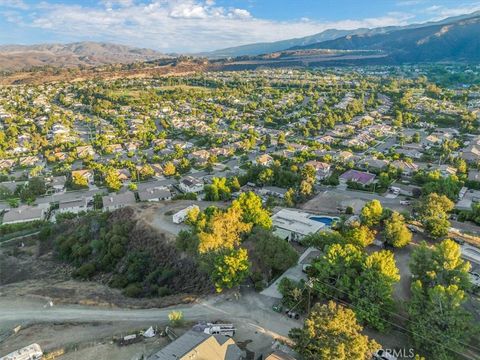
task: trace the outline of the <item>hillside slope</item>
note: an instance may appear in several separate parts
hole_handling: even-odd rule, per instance
[[[130,63],[138,61],[145,61],[169,57],[161,53],[148,49],[133,48],[128,46],[113,44],[90,42],[78,42],[80,43],[60,44],[20,45],[8,45],[0,46],[0,70],[6,71],[24,70],[44,66],[62,67],[85,66],[96,66],[115,63]]]
[[[317,49],[356,50],[375,50],[384,52],[387,56],[386,60],[392,61],[397,63],[408,62],[464,61],[480,61],[480,14],[473,17],[459,20],[448,23],[417,28],[393,31],[385,34],[368,35],[351,35],[333,40],[292,48],[296,50]]]

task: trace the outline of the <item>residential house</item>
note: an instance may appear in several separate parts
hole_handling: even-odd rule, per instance
[[[412,162],[408,162],[403,160],[395,160],[390,164],[394,167],[401,170],[403,176],[412,176],[415,172],[419,170],[419,166],[416,164]]]
[[[313,160],[306,162],[305,165],[309,165],[311,166],[315,169],[316,173],[316,179],[320,181],[330,176],[331,172],[331,165],[327,163]]]
[[[193,152],[189,154],[189,158],[196,161],[199,164],[203,164],[207,162],[210,156],[211,155],[209,151],[202,149]]]
[[[271,166],[269,165],[273,164],[274,160],[269,154],[262,154],[256,158],[255,163],[258,165],[267,166]]]
[[[37,156],[28,156],[24,157],[21,157],[19,160],[19,165],[22,167],[31,167],[37,165],[41,162],[40,158]]]
[[[471,181],[473,181],[480,182],[480,171],[476,170],[469,170],[468,176],[468,180]]]
[[[15,160],[11,159],[0,159],[0,171],[7,170],[11,169],[15,164]]]
[[[346,184],[349,182],[354,182],[360,184],[364,186],[372,184],[374,181],[376,176],[373,174],[366,172],[359,171],[351,169],[339,176],[339,180],[341,184]]]
[[[157,352],[147,358],[147,360],[232,360],[242,360],[246,359],[246,354],[236,344],[232,338],[222,335],[213,335],[198,331],[190,330]]]
[[[282,209],[272,216],[272,223],[274,227],[274,233],[282,239],[290,241],[298,241],[309,234],[313,234],[321,230],[326,226],[324,223],[310,219],[311,215],[302,211],[291,209]]]
[[[393,183],[389,188],[393,191],[397,191],[399,195],[401,195],[411,197],[419,197],[421,194],[421,187],[413,185],[409,185],[400,183]]]
[[[362,160],[358,164],[360,168],[367,170],[371,170],[380,171],[386,168],[387,167],[389,162],[385,160],[379,159],[372,157],[367,157]]]
[[[82,169],[80,170],[75,170],[71,172],[72,179],[76,178],[77,177],[81,177],[85,179],[86,179],[88,184],[93,184],[94,182],[94,175],[93,170],[87,169]]]
[[[65,191],[66,177],[67,176],[54,176],[51,181],[51,185],[55,193],[57,193]]]
[[[296,358],[280,350],[277,350],[272,353],[268,355],[265,359],[266,360],[296,360]]]
[[[136,201],[134,193],[130,191],[125,191],[127,192],[117,194],[113,193],[107,195],[102,197],[104,211],[114,211],[114,210],[133,205],[137,202]]]
[[[153,169],[154,173],[153,177],[158,178],[162,177],[163,175],[163,169],[161,165],[161,164],[156,163],[154,164],[150,164],[151,168]]]
[[[336,161],[344,163],[354,158],[354,154],[348,151],[340,151],[342,152],[335,153],[333,156],[333,157]]]
[[[127,181],[131,179],[131,173],[129,169],[125,168],[121,169],[118,169],[117,172],[118,179],[123,182]]]
[[[123,148],[121,144],[111,144],[106,147],[106,152],[109,153],[113,154],[114,153],[119,153],[123,152]]]
[[[138,191],[139,200],[141,201],[156,202],[164,200],[171,200],[172,196],[170,191],[168,188],[164,187],[152,187],[154,188],[149,188],[141,190]]]
[[[272,196],[280,198],[284,198],[285,194],[287,191],[287,189],[282,188],[274,186],[264,186],[263,188],[259,189],[259,193],[264,196]]]
[[[421,158],[423,154],[421,151],[415,149],[411,149],[403,147],[401,148],[399,148],[395,149],[396,154],[397,153],[413,159],[421,159]]]
[[[95,156],[95,152],[92,146],[91,145],[87,145],[85,146],[78,146],[76,149],[77,156],[80,158],[83,158],[91,156]]]
[[[68,213],[66,212],[74,213],[78,213],[82,211],[86,211],[87,209],[87,199],[85,198],[78,198],[74,199],[70,199],[64,200],[59,202],[59,207],[58,212],[61,213]]]
[[[203,192],[204,188],[204,182],[200,180],[191,176],[187,176],[180,180],[179,185],[178,185],[180,190],[184,193],[195,193],[197,194]]]
[[[46,210],[40,207],[26,206],[22,206],[17,208],[11,209],[7,212],[4,215],[2,224],[11,224],[27,222],[45,220]]]

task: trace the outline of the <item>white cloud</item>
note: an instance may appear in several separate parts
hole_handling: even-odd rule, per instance
[[[413,16],[405,13],[389,13],[382,17],[359,20],[347,20],[332,22],[322,22],[306,19],[290,21],[278,21],[256,18],[252,16],[248,10],[239,8],[227,8],[219,6],[212,0],[104,0],[100,6],[94,7],[43,2],[23,14],[23,25],[44,30],[65,41],[93,40],[114,42],[137,46],[154,48],[163,51],[197,52],[262,41],[273,41],[315,34],[329,28],[350,29],[361,27],[375,27],[407,24]]]
[[[458,6],[450,7],[439,5],[434,5],[426,8],[422,11],[428,15],[433,16],[431,20],[439,20],[444,18],[449,17],[457,16],[474,12],[480,10],[480,2],[475,2],[466,4],[458,2],[455,4]]]
[[[0,0],[0,7],[20,9],[24,10],[28,9],[28,5],[22,0]]]

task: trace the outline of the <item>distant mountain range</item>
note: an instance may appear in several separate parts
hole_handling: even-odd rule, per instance
[[[420,24],[413,24],[405,26],[396,26],[372,28],[373,29],[363,28],[348,30],[343,30],[329,29],[317,34],[305,37],[266,43],[256,43],[212,51],[198,54],[212,59],[219,58],[246,56],[253,56],[272,53],[279,52],[291,49],[305,49],[320,48],[325,49],[327,45],[336,46],[341,46],[330,42],[337,39],[358,38],[362,38],[392,34],[398,31],[407,30],[411,30],[413,34],[418,30],[435,26],[441,26],[480,16],[480,11],[474,13],[452,17],[436,22],[428,22]]]
[[[0,46],[0,70],[24,70],[44,66],[63,67],[82,66],[96,66],[115,63],[132,63],[138,61],[147,61],[162,58],[167,58],[168,56],[153,50],[136,48],[122,45],[92,42],[77,42],[79,43],[61,44],[19,45],[8,45]]]
[[[304,46],[296,46],[289,50],[309,50],[314,49],[379,51],[385,55],[384,61],[390,63],[454,61],[467,61],[476,62],[480,61],[480,13],[475,15],[445,23],[414,28],[391,31],[381,34],[348,35],[332,40],[315,43]]]
[[[196,55],[207,56],[211,60],[202,64],[202,68],[217,70],[251,69],[263,66],[284,67],[297,67],[329,65],[397,64],[407,62],[467,61],[480,63],[480,11],[474,13],[445,19],[441,21],[397,27],[382,27],[371,29],[340,30],[330,29],[314,35],[296,39],[292,39],[269,43],[262,43],[239,46]],[[93,42],[79,42],[68,44],[17,45],[0,46],[0,71],[26,70],[46,66],[65,68],[81,66],[98,66],[108,64],[125,64],[162,59],[174,59],[172,57],[156,51],[114,44]]]

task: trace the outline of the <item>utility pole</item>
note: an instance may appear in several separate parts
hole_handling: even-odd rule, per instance
[[[307,310],[307,317],[309,313],[310,315],[311,305],[311,291],[313,287],[313,283],[314,279],[312,278],[306,282],[306,285],[308,289],[308,293]]]

